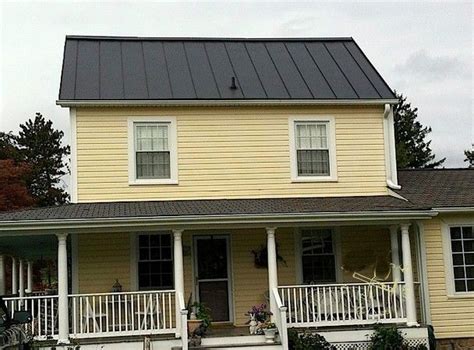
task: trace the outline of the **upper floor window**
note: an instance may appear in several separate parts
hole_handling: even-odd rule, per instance
[[[335,147],[334,124],[333,118],[308,117],[302,118],[290,118],[291,172],[293,181],[337,181],[335,157]]]
[[[474,292],[474,226],[454,226],[450,228],[450,236],[454,283],[454,290],[456,293],[461,292]]]
[[[158,118],[143,120],[137,118],[129,121],[129,139],[129,152],[130,162],[129,173],[130,183],[135,184],[144,184],[177,183],[177,166],[176,143],[176,130],[174,118]]]

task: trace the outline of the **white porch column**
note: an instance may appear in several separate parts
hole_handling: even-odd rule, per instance
[[[181,312],[179,304],[178,296],[179,292],[184,298],[184,276],[183,257],[182,238],[182,234],[183,230],[173,230],[174,241],[174,280],[176,295],[175,299],[176,307],[176,337],[180,337],[181,333]]]
[[[69,326],[68,303],[68,283],[67,260],[67,234],[57,234],[58,242],[58,255],[57,259],[58,269],[58,344],[69,344]]]
[[[19,296],[24,298],[25,294],[24,273],[24,261],[25,260],[21,259],[19,261]]]
[[[6,291],[5,278],[5,268],[4,259],[4,255],[0,255],[0,295],[5,295]]]
[[[404,276],[406,304],[407,310],[406,312],[407,316],[407,326],[416,326],[418,325],[416,317],[416,307],[415,294],[413,272],[410,243],[409,228],[409,223],[400,225],[401,230],[402,242],[403,266]]]
[[[17,277],[18,279],[17,266],[17,262],[15,257],[12,257],[12,262],[11,277],[11,281],[12,285],[11,294],[17,294],[18,292],[18,282]]]
[[[26,292],[28,293],[32,293],[33,289],[33,262],[30,260],[28,260],[27,263],[27,287]]]
[[[401,281],[401,269],[399,249],[398,234],[398,227],[394,225],[395,226],[390,226],[391,251],[391,260],[393,265],[392,268],[392,276],[393,282],[397,283]]]
[[[276,243],[275,236],[275,232],[276,228],[266,227],[267,237],[267,248],[268,268],[269,290],[270,310],[275,316],[278,311],[276,308],[276,305],[273,294],[273,289],[278,287],[277,261]],[[274,317],[272,315],[272,320]]]

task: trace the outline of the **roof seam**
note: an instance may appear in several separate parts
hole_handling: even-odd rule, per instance
[[[210,58],[208,52],[207,48],[206,43],[203,43],[204,52],[205,52],[208,64],[211,72],[216,90],[219,96],[219,98],[222,98],[222,95],[218,85],[214,70],[212,66]]]
[[[241,92],[243,97],[245,98],[245,95],[244,90],[241,85],[239,80],[235,71],[235,68],[231,58],[228,52],[227,48],[226,43],[223,43],[224,48],[229,61],[233,72],[233,74],[238,83],[239,88],[240,86],[240,90]]]
[[[74,90],[73,94],[74,98],[76,98],[77,84],[77,79],[78,63],[78,59],[79,45],[79,41],[77,41],[76,44],[76,54],[75,61],[74,84]]]
[[[122,43],[120,43],[120,53],[121,69],[122,87],[122,93],[124,100],[126,95],[125,90],[125,82],[124,75],[123,58],[123,54]]]
[[[359,68],[364,76],[365,76],[380,98],[382,98],[382,96],[381,94],[375,86],[371,79],[368,76],[354,57],[350,51],[347,47],[345,43],[342,43],[342,44],[344,48],[349,54],[355,63]]]
[[[262,43],[262,44],[264,47],[274,67],[276,72],[280,79],[287,93],[287,95],[290,99],[291,97],[291,95],[289,90],[282,76],[281,75],[279,70],[274,61],[272,56],[269,51],[267,46],[266,43]]]
[[[192,85],[194,92],[194,96],[195,94],[196,98],[199,98],[197,92],[192,72],[190,66],[186,48],[186,47],[183,41],[182,45],[186,62],[187,69],[189,73]]]
[[[290,58],[303,81],[309,92],[312,97],[315,98],[315,96],[312,91],[308,84],[304,78],[303,75],[300,70],[293,57],[288,49],[287,45],[283,45]]]
[[[307,43],[303,43],[303,47],[304,46],[306,51],[313,62],[321,74],[324,80],[334,96],[335,99],[339,98],[338,97],[334,90],[321,69],[313,56],[309,50],[306,44]]]
[[[99,87],[98,91],[99,95],[99,99],[101,99],[101,63],[101,41],[99,41],[98,44],[98,60],[99,58],[98,67],[98,87]]]
[[[149,84],[148,80],[148,76],[146,66],[144,51],[143,42],[140,43],[141,49],[141,53],[143,64],[144,71],[145,77],[145,84],[147,91],[147,95],[149,99],[150,97]]]
[[[248,56],[252,66],[254,70],[258,80],[264,92],[266,97],[268,98],[269,96],[261,79],[261,77],[260,77],[253,61],[250,54],[249,53],[246,43],[243,43],[244,48],[247,55]]]
[[[174,96],[174,94],[173,87],[169,70],[167,57],[166,55],[166,51],[165,47],[163,43],[160,43],[162,48],[164,61],[165,61],[166,71],[168,79],[171,94],[171,98],[175,97]]]
[[[357,97],[360,98],[360,96],[357,92],[353,85],[351,83],[342,69],[339,65],[334,57],[327,47],[325,43],[322,43],[323,46],[326,50],[333,61],[336,65],[339,70],[344,77],[351,88]]]

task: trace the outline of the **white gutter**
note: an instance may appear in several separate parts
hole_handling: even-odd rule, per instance
[[[402,187],[398,185],[397,170],[396,157],[395,134],[394,127],[393,106],[389,104],[385,105],[383,125],[384,131],[385,164],[386,166],[387,181],[386,179],[387,186],[391,189],[398,190]]]
[[[335,222],[377,221],[412,220],[430,219],[438,214],[430,210],[410,211],[350,212],[322,212],[307,214],[292,214],[286,213],[266,215],[223,215],[167,216],[145,217],[117,218],[78,219],[36,220],[0,221],[0,235],[13,234],[17,231],[23,231],[31,233],[35,231],[54,230],[61,230],[101,228],[131,228],[135,230],[140,227],[155,226],[189,229],[198,226],[236,225],[234,224],[248,225],[291,224]]]
[[[468,213],[474,212],[474,207],[443,207],[439,208],[434,208],[432,209],[440,213],[451,213],[466,212],[470,212]]]
[[[80,107],[119,106],[263,106],[282,105],[295,106],[330,105],[379,105],[394,104],[398,103],[398,99],[339,99],[325,99],[317,100],[313,99],[291,100],[286,99],[262,100],[203,100],[189,99],[191,100],[57,100],[55,104],[65,107]]]

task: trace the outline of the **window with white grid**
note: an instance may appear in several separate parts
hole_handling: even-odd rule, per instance
[[[135,162],[137,179],[169,179],[171,175],[169,138],[169,123],[135,123],[135,147],[136,157]]]
[[[452,226],[450,230],[451,250],[453,266],[454,286],[455,292],[474,292],[474,226]]]
[[[173,289],[173,268],[172,245],[172,238],[170,233],[164,233],[146,234],[140,234],[138,238],[138,286],[140,290],[155,289]]]
[[[333,241],[333,229],[303,229],[301,232],[301,244],[302,266],[303,283],[325,283],[336,282],[336,259]]]
[[[330,176],[330,165],[328,139],[328,122],[297,122],[295,125],[295,135],[297,158],[297,176]]]

